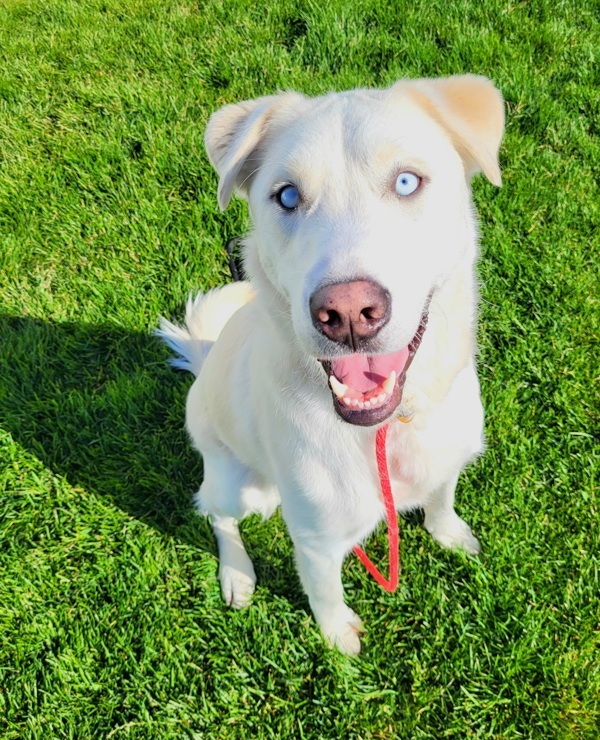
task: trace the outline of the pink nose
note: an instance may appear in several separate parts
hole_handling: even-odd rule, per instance
[[[327,285],[317,290],[310,299],[310,308],[313,324],[317,330],[336,343],[346,345],[354,351],[358,350],[361,345],[375,337],[390,318],[391,299],[388,291],[376,283],[368,280],[358,280]]]

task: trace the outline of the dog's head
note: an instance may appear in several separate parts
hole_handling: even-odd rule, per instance
[[[401,81],[386,90],[358,90],[310,99],[292,92],[227,106],[212,116],[205,135],[208,154],[220,177],[218,201],[225,209],[234,190],[248,199],[255,228],[250,265],[254,264],[291,316],[295,337],[306,354],[320,361],[329,375],[335,409],[348,423],[372,425],[386,420],[400,404],[406,372],[424,334],[431,298],[460,264],[474,262],[476,249],[469,181],[472,174],[480,170],[497,186],[501,181],[497,157],[504,124],[502,96],[486,78],[468,75],[432,80]]]

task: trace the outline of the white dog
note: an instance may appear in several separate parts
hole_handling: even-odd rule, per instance
[[[185,329],[162,320],[160,334],[182,357],[175,363],[197,375],[187,401],[187,428],[204,461],[204,480],[197,495],[198,508],[211,516],[220,554],[220,582],[225,601],[239,608],[247,604],[255,586],[255,573],[238,531],[238,519],[256,511],[268,517],[279,504],[294,545],[298,571],[315,617],[327,639],[345,653],[358,653],[361,622],[344,600],[340,571],[345,555],[375,529],[384,512],[375,459],[375,438],[378,427],[388,423],[388,464],[397,510],[424,508],[426,528],[442,546],[478,553],[480,544],[454,509],[455,486],[462,467],[482,450],[483,414],[475,365],[477,231],[469,178],[480,169],[496,186],[502,183],[497,159],[504,123],[502,96],[486,78],[470,75],[428,80],[402,81],[385,90],[355,90],[311,99],[292,92],[226,106],[211,116],[205,138],[208,154],[219,175],[218,203],[225,209],[235,189],[248,200],[255,228],[245,241],[244,264],[251,280],[217,289],[188,302]]]

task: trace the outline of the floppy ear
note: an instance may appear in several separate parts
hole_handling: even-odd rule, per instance
[[[267,133],[270,122],[276,111],[303,96],[292,93],[285,93],[280,95],[269,96],[225,106],[213,114],[209,120],[205,134],[205,145],[209,159],[220,177],[218,192],[218,200],[221,210],[225,209],[229,203],[233,192],[236,188],[243,190],[245,185],[257,167],[259,147]]]
[[[420,105],[449,132],[456,148],[463,160],[468,177],[481,170],[494,185],[501,186],[502,181],[498,160],[498,153],[504,129],[504,105],[502,95],[487,77],[472,75],[461,75],[444,78],[424,79],[397,83],[413,93]]]

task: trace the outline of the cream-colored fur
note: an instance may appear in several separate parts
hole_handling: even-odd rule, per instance
[[[426,528],[442,546],[479,552],[479,543],[454,509],[454,491],[461,468],[482,450],[483,418],[475,361],[477,231],[469,184],[470,176],[480,168],[493,183],[501,184],[497,156],[503,129],[502,96],[487,79],[468,75],[435,80],[401,81],[387,90],[360,90],[309,99],[293,92],[228,106],[213,114],[206,133],[207,152],[220,177],[219,203],[226,208],[234,189],[249,202],[254,228],[245,241],[245,261],[251,284],[233,284],[190,301],[183,330],[163,320],[160,333],[183,358],[179,364],[198,374],[187,401],[187,429],[204,459],[205,477],[196,498],[199,509],[211,516],[219,547],[221,588],[227,602],[239,607],[248,604],[256,578],[236,523],[251,511],[268,516],[279,504],[294,544],[298,572],[316,619],[330,642],[346,653],[358,653],[361,622],[344,601],[340,572],[344,556],[374,530],[384,514],[373,449],[377,426],[358,426],[343,420],[334,411],[327,375],[318,360],[344,352],[332,347],[311,321],[309,299],[321,285],[367,279],[384,287],[391,299],[391,316],[377,337],[377,354],[395,353],[411,341],[429,299],[429,325],[407,374],[402,401],[389,420],[388,458],[397,510],[423,507]],[[394,177],[404,171],[419,173],[421,188],[413,197],[400,197],[394,189]],[[296,211],[285,211],[276,201],[276,192],[291,182],[303,196]],[[395,415],[412,418],[408,424],[395,420]]]

